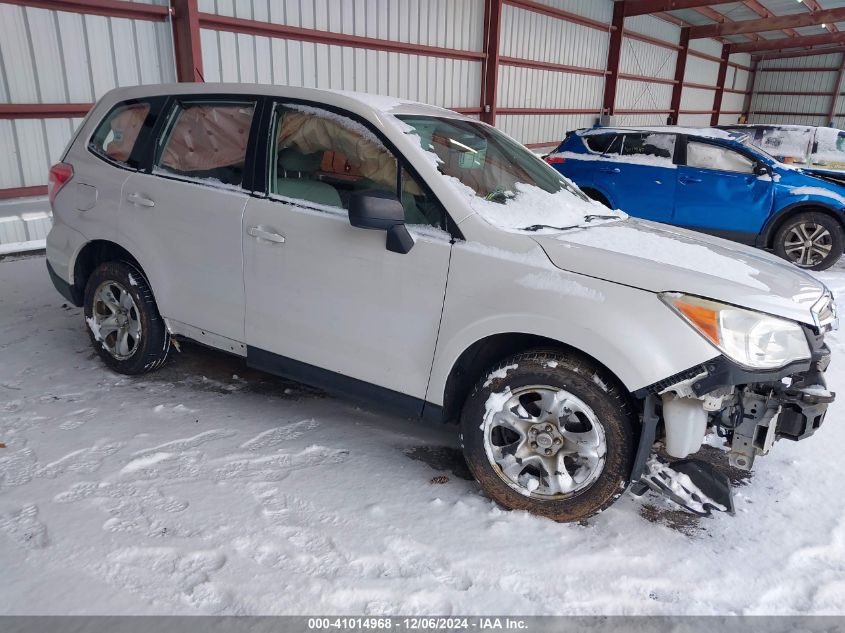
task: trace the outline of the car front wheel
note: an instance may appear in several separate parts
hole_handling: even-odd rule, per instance
[[[508,509],[521,509],[562,522],[583,520],[603,510],[613,503],[627,487],[634,454],[634,423],[626,399],[610,377],[584,359],[555,351],[536,351],[519,354],[504,361],[494,368],[478,383],[466,402],[462,414],[462,445],[470,469],[485,491],[497,502]]]
[[[163,320],[159,313],[148,283],[143,274],[134,266],[125,262],[106,262],[97,267],[89,278],[86,286],[84,302],[84,313],[92,343],[101,359],[111,368],[120,373],[132,375],[145,373],[159,368],[167,359],[171,340]]]
[[[774,242],[774,250],[777,255],[803,268],[819,271],[830,267],[842,256],[844,240],[842,228],[836,219],[821,213],[801,213],[790,219],[778,230]]]

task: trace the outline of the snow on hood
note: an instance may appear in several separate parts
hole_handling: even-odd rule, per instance
[[[789,263],[762,251],[698,233],[642,220],[630,219],[585,230],[580,229],[549,235],[539,235],[534,238],[546,252],[553,263],[561,269],[624,284],[654,292],[673,291],[691,294],[741,306],[809,324],[813,323],[811,307],[822,295],[825,287],[812,277]]]

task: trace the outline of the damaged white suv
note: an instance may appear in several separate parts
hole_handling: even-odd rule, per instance
[[[831,293],[814,278],[771,255],[697,233],[628,218],[591,201],[538,157],[491,126],[450,111],[396,99],[318,90],[254,85],[182,84],[118,89],[107,94],[84,120],[60,162],[49,173],[54,222],[47,244],[48,272],[60,293],[84,311],[93,344],[106,364],[120,373],[137,374],[161,367],[180,336],[244,357],[248,365],[413,416],[459,423],[467,463],[486,492],[499,503],[563,521],[581,520],[609,506],[632,482],[635,493],[654,487],[694,512],[732,509],[725,477],[690,458],[713,429],[726,438],[730,463],[745,470],[779,438],[801,440],[816,432],[833,397],[823,380],[830,356],[823,337],[836,321]]]

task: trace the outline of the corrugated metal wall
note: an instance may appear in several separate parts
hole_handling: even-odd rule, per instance
[[[0,102],[13,104],[91,103],[113,86],[175,81],[172,30],[170,21],[136,20],[40,9],[0,3]],[[540,0],[541,4],[582,17],[587,24],[507,4],[502,8],[500,54],[504,57],[577,67],[586,71],[574,72],[501,64],[499,73],[497,125],[525,144],[558,141],[568,130],[593,124],[602,107],[613,0]],[[482,61],[373,50],[208,29],[200,30],[205,80],[271,83],[358,90],[424,101],[451,108],[478,108],[481,101]],[[483,47],[484,0],[199,0],[200,12],[290,26],[479,53]],[[669,113],[680,28],[650,15],[626,19],[619,71],[637,77],[619,80],[616,105],[623,124],[664,124]],[[79,120],[70,118],[0,119],[0,190],[45,184],[47,166],[56,159]],[[718,63],[689,55],[686,75],[697,84],[715,84]],[[714,90],[687,86],[682,93],[681,111],[710,111]],[[712,57],[720,54],[720,45],[712,40],[694,41],[691,48]],[[725,93],[723,110],[741,110],[744,94]],[[748,73],[729,68],[728,83],[744,91]],[[681,114],[681,124],[708,125],[708,114]],[[636,34],[668,43],[663,45],[638,38]],[[143,0],[166,6],[169,0]],[[734,60],[747,64],[747,56],[734,56]],[[556,108],[576,113],[548,113]],[[735,120],[735,113],[722,118]]]
[[[842,56],[838,54],[766,60],[759,62],[752,100],[750,121],[758,123],[786,123],[823,126],[829,123],[829,114],[831,107],[831,97],[827,95],[800,95],[788,93],[822,92],[832,94],[838,77]]]
[[[69,103],[92,103],[112,87],[175,81],[170,27],[168,23],[88,15],[12,5],[0,3],[0,103],[30,104]],[[41,185],[45,183],[47,166],[56,160],[81,119],[67,118],[23,119],[0,119],[0,189]]]
[[[620,79],[617,91],[616,108],[622,112],[619,116],[619,123],[625,125],[646,125],[665,124],[670,111],[673,86],[669,84],[638,80]],[[670,81],[674,79],[677,51],[673,49],[628,37],[623,37],[620,61],[620,73],[641,76]],[[625,33],[634,32],[677,45],[681,29],[675,25],[650,16],[640,16],[625,19]],[[627,110],[649,110],[654,112],[639,114],[626,113]]]
[[[321,88],[363,91],[422,101],[449,108],[477,106],[480,102],[481,62],[379,51],[203,29],[201,33],[204,74],[207,81],[259,82]],[[333,0],[240,1],[226,0],[200,0],[200,11],[286,25],[381,39],[478,52],[482,49],[484,8],[482,0],[376,0],[364,3],[338,3]]]
[[[719,63],[711,59],[706,59],[689,53],[686,63],[686,76],[692,83],[714,87],[710,89],[706,88],[685,86],[682,90],[680,108],[684,113],[679,115],[679,124],[690,126],[709,125],[711,117],[709,113],[713,106],[719,67]],[[710,56],[719,57],[721,53],[721,44],[712,40],[701,40],[697,39],[690,42],[690,51],[696,51]]]
[[[502,65],[499,69],[497,104],[499,108],[575,109],[589,111],[581,114],[498,114],[496,126],[524,143],[543,143],[562,138],[566,131],[592,125],[601,110],[605,81],[603,76]],[[502,14],[500,44],[500,55],[507,57],[560,64],[602,71],[606,68],[610,32],[544,15],[518,7],[504,5]],[[546,0],[542,3],[593,20],[609,24],[612,14],[612,1],[581,2],[574,0]]]

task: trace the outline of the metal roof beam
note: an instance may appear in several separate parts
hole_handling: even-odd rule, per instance
[[[803,0],[803,4],[812,12],[822,11],[823,9],[817,0]],[[826,23],[826,27],[829,32],[838,32],[838,27],[833,23]]]
[[[629,17],[675,10],[690,9],[734,3],[738,0],[710,0],[706,1],[698,0],[616,0],[617,2],[624,1],[625,9],[625,17]]]
[[[807,50],[783,51],[775,51],[757,54],[753,55],[752,59],[762,61],[772,59],[778,59],[813,56],[819,56],[829,54],[836,54],[845,52],[845,47],[834,47],[814,48]]]
[[[690,30],[690,38],[695,39],[752,33],[826,24],[845,20],[845,8],[838,8],[785,16],[772,17],[736,22],[726,21],[720,24],[693,26]]]
[[[803,36],[788,38],[783,38],[772,40],[761,40],[753,42],[735,44],[732,48],[732,53],[741,53],[763,51],[770,51],[830,44],[845,44],[845,33],[839,32],[808,36]]]

